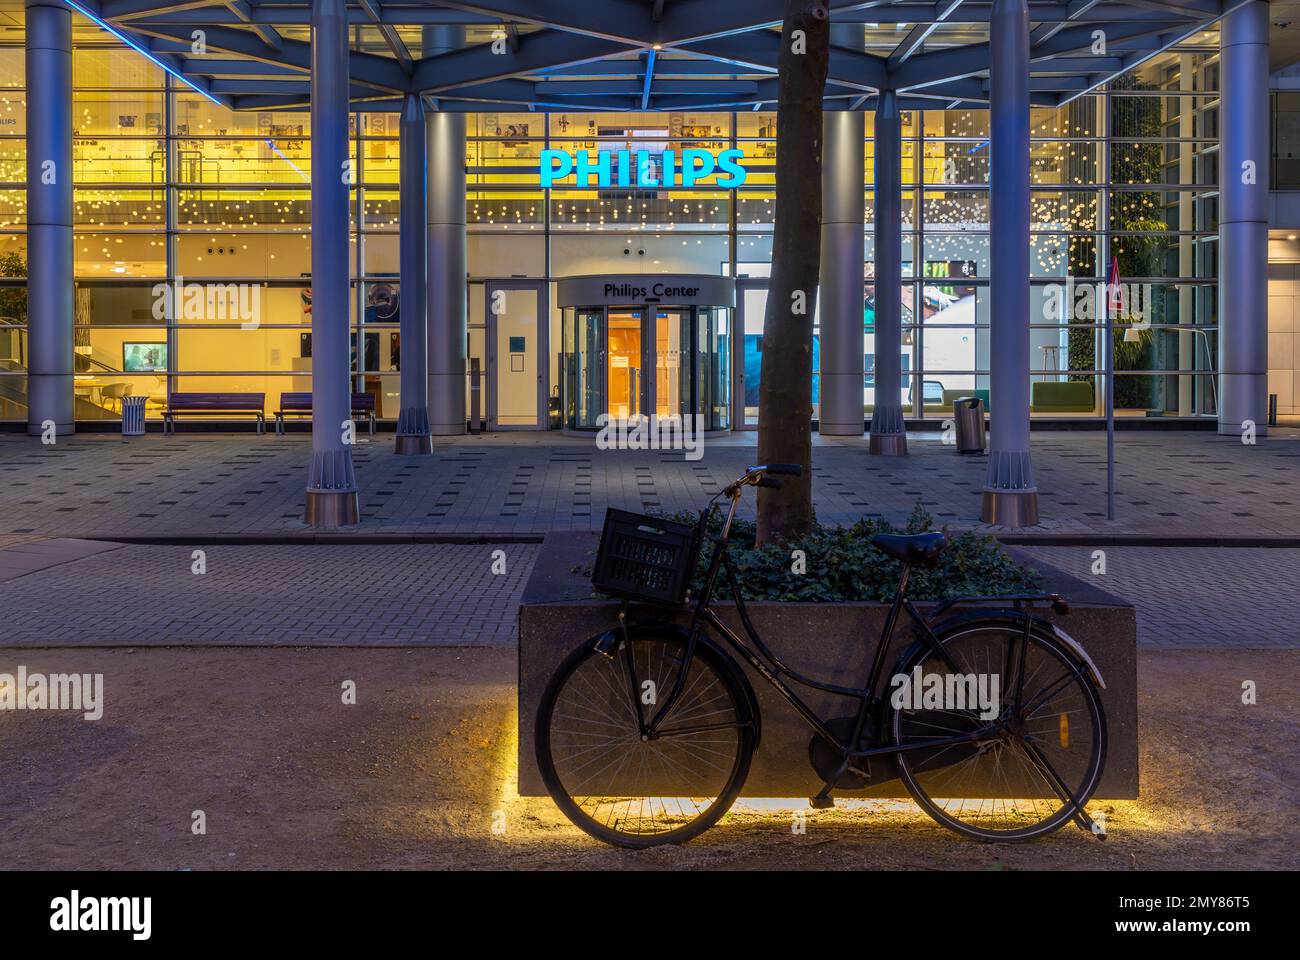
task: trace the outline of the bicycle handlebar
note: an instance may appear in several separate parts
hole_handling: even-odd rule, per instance
[[[803,469],[800,464],[786,463],[757,464],[748,468],[744,474],[729,484],[720,492],[719,496],[735,497],[742,487],[751,485],[781,490],[782,482],[767,475],[800,476]]]

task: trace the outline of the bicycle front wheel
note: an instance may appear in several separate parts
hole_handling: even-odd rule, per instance
[[[957,673],[933,650],[923,649],[899,670],[914,688],[919,683],[937,696],[904,696],[890,718],[895,743],[920,747],[898,755],[900,777],[916,801],[939,823],[963,835],[989,841],[1022,841],[1049,834],[1071,820],[1096,790],[1105,762],[1107,742],[1106,723],[1098,692],[1090,676],[1058,641],[1035,630],[1026,639],[1023,626],[988,619],[961,624],[939,638]],[[983,703],[935,703],[939,690],[956,691],[960,685],[964,691],[997,695]],[[958,737],[984,730],[977,740],[927,748],[922,744],[937,739]]]
[[[714,650],[700,643],[688,665],[685,660],[686,640],[672,633],[650,634],[639,632],[606,655],[589,642],[573,652],[555,673],[543,695],[536,720],[535,737],[538,766],[552,798],[571,821],[593,837],[614,845],[637,848],[688,841],[716,823],[735,801],[747,775],[754,746],[754,733],[745,694],[733,666]],[[681,694],[650,739],[643,736],[642,725],[657,714],[684,669],[686,673]]]

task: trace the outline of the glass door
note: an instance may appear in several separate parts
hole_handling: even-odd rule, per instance
[[[563,335],[564,341],[563,400],[563,424],[569,429],[595,429],[599,426],[598,417],[606,412],[605,395],[606,351],[604,346],[605,312],[603,307],[565,307]]]
[[[642,412],[648,406],[644,401],[646,387],[642,373],[645,368],[642,329],[644,312],[641,308],[623,307],[609,307],[607,323],[607,412],[610,420],[625,420]]]
[[[733,342],[733,368],[734,372],[732,406],[733,414],[733,428],[737,430],[757,430],[764,322],[768,291],[768,282],[766,278],[754,280],[738,280]]]
[[[549,323],[548,290],[544,281],[489,281],[485,283],[488,359],[487,377],[489,430],[546,429],[549,386]]]
[[[697,362],[696,380],[698,399],[697,412],[703,415],[704,428],[711,431],[729,430],[731,425],[731,392],[732,382],[731,351],[731,311],[725,307],[698,307],[697,312],[696,344]]]
[[[693,393],[694,381],[694,355],[690,308],[654,308],[655,323],[653,332],[655,352],[654,413],[659,417],[681,417],[697,411]]]

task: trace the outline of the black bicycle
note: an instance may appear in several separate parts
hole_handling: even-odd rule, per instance
[[[1101,780],[1108,736],[1099,691],[1105,684],[1082,646],[1034,612],[1036,604],[1068,613],[1066,601],[1054,594],[955,598],[942,603],[925,619],[905,594],[911,569],[935,564],[947,544],[942,533],[876,535],[872,544],[901,563],[900,579],[864,687],[852,688],[814,680],[791,668],[767,647],[748,616],[728,552],[728,535],[745,486],[780,487],[779,475],[799,475],[799,465],[770,464],[752,467],[712,498],[695,526],[610,509],[592,581],[598,589],[624,598],[617,627],[583,643],[558,667],[543,695],[536,719],[535,740],[538,765],[552,799],[579,828],[607,843],[636,848],[688,841],[719,821],[740,793],[761,735],[758,701],[744,671],[709,632],[714,631],[785,699],[813,729],[808,758],[825,786],[809,801],[814,808],[830,807],[835,789],[857,789],[898,778],[928,815],[959,834],[988,841],[1019,841],[1047,835],[1069,821],[1104,838],[1084,807]],[[731,500],[688,629],[651,619],[628,620],[628,600],[684,605],[712,515],[723,498]],[[856,711],[828,719],[818,716],[784,680],[858,702]],[[916,638],[899,657],[889,684],[880,690],[886,652],[903,613],[916,627]],[[718,575],[724,572],[748,643],[725,624],[710,605]],[[957,604],[978,607],[939,620]]]

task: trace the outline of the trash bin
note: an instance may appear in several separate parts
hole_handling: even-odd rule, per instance
[[[141,396],[124,396],[122,400],[122,436],[141,436],[145,434],[145,406],[147,397]]]
[[[985,448],[985,435],[984,402],[980,397],[961,397],[954,401],[954,416],[956,432],[956,446],[958,454],[983,453]]]

